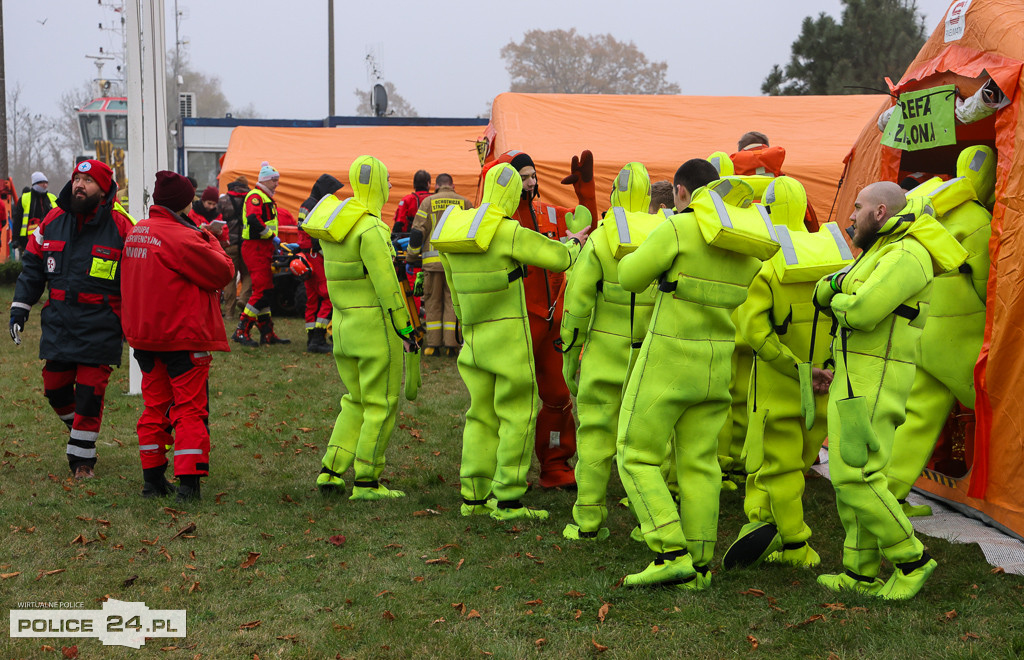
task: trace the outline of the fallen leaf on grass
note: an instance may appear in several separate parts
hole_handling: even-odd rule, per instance
[[[465,559],[464,558],[460,558],[459,562],[457,564],[456,571],[460,570],[463,565],[465,561]]]
[[[838,602],[836,603],[825,603],[821,604],[821,607],[825,608],[831,611],[839,611],[847,609],[844,604]]]
[[[574,620],[579,620],[582,615],[582,611],[583,610],[577,609],[574,614]]]
[[[745,591],[738,592],[741,595],[749,595],[757,597],[761,597],[765,595],[765,592],[758,589],[752,588]]]
[[[431,559],[424,562],[429,565],[436,564],[451,564],[451,561],[446,557],[441,557],[439,558]]]
[[[403,545],[396,543],[391,543],[385,546],[384,545],[384,549],[399,549],[403,548]]]
[[[227,494],[226,492],[220,492],[215,495],[215,503],[217,504],[221,504],[221,498]]]
[[[132,586],[139,576],[137,575],[133,575],[123,581],[122,588],[127,588]]]
[[[256,628],[261,625],[261,620],[258,620],[249,622],[240,624],[239,629],[242,630],[248,630]]]
[[[610,604],[606,602],[599,608],[598,615],[599,621],[603,623],[608,612],[610,608]]]
[[[14,572],[10,573],[4,573],[0,574],[0,579],[4,579],[4,580],[12,578],[17,576],[21,574],[21,572]]]
[[[431,509],[427,509],[425,510],[417,511],[413,513],[413,516],[419,517],[433,515],[441,515],[438,511]]]
[[[754,636],[748,635],[746,638],[750,644],[752,648],[752,650],[756,650],[758,648],[759,644],[758,640]]]
[[[963,641],[967,641],[969,639],[980,639],[980,636],[972,632],[968,632],[961,636],[961,640]]]
[[[195,590],[196,591],[200,590],[200,586],[199,582],[195,582],[189,587],[188,594],[192,594]]]
[[[63,657],[70,659],[78,658],[78,645],[73,645],[75,646],[63,647],[61,649]]]
[[[451,606],[458,611],[463,615],[466,613],[466,606],[461,602],[457,603],[452,603]]]
[[[607,651],[609,647],[601,644],[597,643],[595,639],[592,638],[592,644],[596,651],[600,653],[601,652]]]
[[[825,621],[826,619],[825,614],[816,614],[803,621],[799,623],[793,624],[786,624],[786,627],[791,629],[800,628],[810,624],[816,621]]]
[[[473,609],[466,614],[466,619],[482,618],[480,613],[477,610]]]
[[[190,534],[196,530],[196,524],[193,522],[191,522],[177,532],[170,540],[173,540],[185,534]]]
[[[56,569],[47,571],[40,570],[37,576],[36,580],[38,580],[45,576],[55,575],[60,573],[65,572],[66,569]]]
[[[344,545],[346,541],[346,537],[343,535],[335,535],[328,538],[328,542],[336,546],[340,546]]]
[[[578,598],[583,597],[586,595],[583,593],[579,592],[575,590],[571,590],[571,591],[565,593],[564,595],[569,597]]]
[[[396,617],[392,614],[390,610],[385,610],[382,614],[382,618],[389,621],[394,621]]]
[[[158,535],[155,539],[151,540],[144,539],[140,539],[140,542],[147,545],[155,545],[155,543],[159,541],[159,537]]]
[[[288,634],[290,635],[279,636],[275,638],[279,640],[291,641],[296,644],[298,640],[298,635],[292,634]]]
[[[536,640],[535,639],[534,645],[539,649],[544,646],[547,642],[546,638],[540,638]]]
[[[163,651],[167,652],[177,650],[180,648],[177,646],[167,646],[165,647],[161,647],[160,650]]]
[[[249,552],[246,560],[241,563],[240,568],[244,569],[252,567],[256,562],[261,555],[261,553],[255,552]]]
[[[991,569],[990,573],[995,574],[1004,574],[1006,570],[1002,567],[996,567],[992,569]]]
[[[947,622],[957,618],[958,614],[955,609],[944,613],[940,620],[943,620]]]
[[[539,605],[543,603],[542,599],[534,599],[536,600],[527,601],[525,604],[529,606],[534,606]]]
[[[53,652],[57,650],[52,646],[46,645],[42,645],[40,649],[41,651],[48,652]]]
[[[440,618],[433,620],[431,624],[432,625],[439,623],[445,623],[446,621],[444,617],[440,617]]]
[[[285,503],[296,503],[295,500],[288,494],[286,493],[281,496],[281,501]]]
[[[384,590],[378,593],[377,593],[375,597],[379,597],[384,595],[387,594],[392,593],[388,590]]]
[[[172,508],[168,507],[163,507],[163,511],[168,514],[175,516],[185,513],[184,511],[176,510]]]
[[[72,540],[70,544],[73,545],[77,544],[86,545],[91,542],[85,538],[83,534],[80,534]]]

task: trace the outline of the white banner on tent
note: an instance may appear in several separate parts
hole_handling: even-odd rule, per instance
[[[966,14],[972,0],[955,0],[950,6],[946,14],[945,23],[944,42],[947,43],[961,39],[965,33],[966,21]]]

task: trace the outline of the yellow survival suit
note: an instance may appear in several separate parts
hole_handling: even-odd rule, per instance
[[[654,302],[655,284],[638,294],[629,293],[619,284],[617,270],[619,258],[637,247],[655,227],[666,218],[663,214],[650,215],[650,179],[644,164],[633,162],[623,167],[614,180],[610,209],[590,237],[569,277],[561,326],[565,378],[570,390],[577,395],[577,413],[579,420],[575,474],[578,491],[573,510],[574,524],[568,524],[562,534],[569,539],[606,538],[609,532],[603,525],[607,517],[606,493],[616,449],[616,430],[632,344],[641,340],[646,333]],[[577,368],[580,372],[578,391],[575,379]]]
[[[924,204],[910,205],[886,220],[873,242],[848,269],[819,280],[815,289],[815,304],[836,318],[840,330],[832,345],[837,369],[830,390],[828,409],[829,467],[840,517],[846,533],[843,551],[844,573],[819,575],[818,583],[833,591],[851,589],[889,599],[906,599],[914,596],[937,566],[927,553],[895,498],[887,489],[884,469],[890,458],[895,430],[905,420],[906,403],[914,377],[917,343],[927,315],[933,275],[954,270],[965,260],[966,252],[932,216],[922,211]],[[878,576],[882,556],[897,567],[884,585]]]
[[[489,514],[496,519],[547,518],[547,511],[526,509],[519,499],[526,491],[538,406],[538,390],[534,368],[533,351],[522,278],[528,266],[559,272],[567,270],[579,254],[579,241],[571,238],[566,245],[524,228],[511,217],[519,203],[523,180],[512,166],[504,162],[491,168],[485,176],[480,208],[462,210],[451,206],[437,222],[430,243],[438,250],[452,294],[453,306],[463,329],[464,345],[458,359],[458,368],[471,396],[464,432],[461,469],[462,515]],[[496,508],[487,500],[496,498]]]
[[[990,263],[988,245],[991,234],[991,214],[981,201],[992,198],[995,180],[995,154],[988,146],[973,146],[964,150],[958,158],[956,178],[945,183],[936,178],[924,183],[908,193],[908,198],[923,196],[929,200],[940,222],[968,252],[966,263],[959,270],[934,278],[928,319],[920,336],[914,381],[907,403],[906,421],[896,431],[891,458],[886,468],[888,487],[908,515],[929,515],[932,511],[927,505],[911,506],[905,500],[913,484],[926,465],[955,400],[972,410],[975,405],[974,369],[983,342],[986,312],[986,292]]]
[[[409,336],[413,331],[392,261],[394,254],[387,225],[380,220],[381,210],[389,195],[388,171],[382,162],[370,156],[360,156],[350,165],[349,180],[354,197],[343,200],[328,194],[308,214],[303,228],[322,243],[328,291],[333,307],[333,352],[340,377],[347,390],[324,456],[316,485],[323,491],[344,489],[343,473],[354,463],[355,480],[351,500],[370,500],[404,496],[403,491],[387,489],[378,482],[385,465],[385,452],[395,424],[402,376],[403,336]]]
[[[810,384],[811,368],[822,369],[831,352],[827,337],[832,320],[825,316],[815,316],[812,297],[816,281],[824,274],[834,272],[852,261],[852,253],[837,223],[828,223],[816,234],[807,233],[804,222],[807,199],[803,186],[793,178],[782,176],[773,180],[764,194],[782,248],[761,270],[750,286],[747,299],[737,310],[739,331],[754,351],[756,366],[746,399],[752,427],[747,435],[745,451],[747,475],[743,509],[749,520],[724,556],[724,568],[755,564],[766,558],[794,565],[813,566],[821,560],[807,542],[812,532],[803,519],[804,472],[812,465],[826,435],[827,394],[815,396]],[[812,336],[815,340],[810,364],[801,376],[799,369],[810,357]],[[812,408],[812,422],[808,428],[806,407]]]
[[[656,280],[659,286],[651,321],[624,391],[617,436],[617,457],[620,476],[644,539],[657,558],[643,572],[626,576],[625,585],[679,584],[686,588],[704,588],[710,581],[709,564],[715,548],[722,474],[717,460],[718,434],[730,407],[729,382],[736,330],[730,314],[746,298],[747,288],[765,260],[778,249],[773,228],[763,207],[727,207],[718,194],[703,186],[693,191],[690,206],[659,224],[639,248],[619,261],[619,282],[625,290],[641,294]],[[759,257],[731,250],[728,244],[711,238],[705,230],[713,226],[725,237],[751,212],[762,233]],[[673,448],[675,452],[680,496],[678,509],[662,474],[662,463]]]

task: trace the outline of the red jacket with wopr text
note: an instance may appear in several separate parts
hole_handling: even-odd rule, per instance
[[[235,273],[231,258],[227,256],[216,237],[165,207],[153,205],[150,209],[150,216],[138,223],[125,240],[122,261],[122,326],[129,345],[138,349],[153,351],[229,351],[219,300],[220,290],[233,280]]]

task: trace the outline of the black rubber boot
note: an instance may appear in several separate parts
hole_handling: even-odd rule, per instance
[[[141,496],[148,499],[168,496],[174,494],[175,488],[173,484],[166,479],[165,472],[167,465],[151,468],[144,468],[143,473],[144,483]]]
[[[183,475],[179,477],[179,485],[177,491],[176,502],[183,503],[191,501],[197,501],[201,499],[200,492],[200,475]]]

